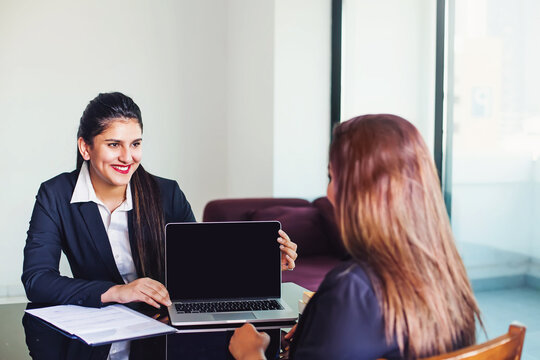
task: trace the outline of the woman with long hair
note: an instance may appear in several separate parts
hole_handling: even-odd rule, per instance
[[[143,123],[140,109],[131,98],[118,92],[100,94],[88,104],[81,118],[77,136],[77,165],[75,171],[58,175],[42,184],[37,195],[24,250],[24,261],[22,279],[28,299],[34,302],[58,304],[72,304],[95,307],[110,303],[144,302],[157,308],[170,305],[169,295],[164,285],[164,225],[169,222],[188,222],[195,221],[190,204],[176,182],[149,174],[141,164]],[[282,268],[293,269],[297,246],[281,231],[279,240],[282,250]],[[59,275],[59,258],[63,250],[71,267],[73,278]]]
[[[444,204],[436,170],[428,149],[417,130],[411,123],[397,116],[381,114],[361,116],[342,123],[335,128],[329,156],[329,182],[327,192],[328,198],[333,205],[342,240],[353,260],[337,267],[329,273],[306,308],[295,331],[288,335],[292,340],[290,359],[412,359],[445,353],[475,343],[475,320],[480,320],[480,314],[462,261],[456,248]],[[236,359],[259,359],[264,357],[263,351],[268,339],[263,333],[259,333],[249,324],[235,331],[229,347]]]

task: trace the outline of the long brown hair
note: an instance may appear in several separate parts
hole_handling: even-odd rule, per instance
[[[428,149],[418,131],[411,123],[397,116],[383,114],[359,116],[335,127],[329,158],[333,174],[336,218],[345,246],[354,259],[365,264],[383,312],[387,342],[395,338],[403,355],[408,358],[424,357],[449,352],[457,346],[466,346],[475,343],[475,318],[481,322],[479,309],[474,297],[465,269],[454,242],[436,170]]]
[[[164,217],[159,188],[153,176],[146,171],[140,164],[131,179],[131,189],[133,201],[133,232],[132,236],[136,247],[133,252],[134,263],[140,276],[152,278],[161,282],[165,281],[163,268],[164,258]],[[82,137],[86,143],[92,145],[95,136],[106,130],[116,118],[136,119],[142,131],[143,127],[141,111],[137,104],[130,97],[118,92],[113,93],[101,93],[88,104],[80,120],[77,138]],[[80,170],[84,160],[77,148],[77,169]]]

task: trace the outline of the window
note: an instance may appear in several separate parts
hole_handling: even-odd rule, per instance
[[[540,260],[540,246],[538,239],[540,234],[539,209],[540,203],[538,158],[540,153],[540,90],[537,85],[540,78],[538,67],[540,52],[538,40],[540,25],[535,17],[540,13],[540,3],[536,1],[518,0],[456,0],[449,3],[451,26],[453,30],[450,34],[449,62],[452,70],[448,72],[449,83],[447,108],[452,129],[452,161],[448,164],[452,169],[452,221],[455,234],[472,279],[499,278],[514,285],[524,284],[540,272],[533,270]]]
[[[417,0],[380,0],[376,1],[344,0],[342,16],[341,107],[341,121],[360,115],[370,113],[392,113],[403,117],[415,124],[423,135],[428,145],[433,149],[433,126],[435,75],[435,19],[436,3],[431,1]]]

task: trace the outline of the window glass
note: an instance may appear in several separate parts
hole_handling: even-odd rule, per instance
[[[343,0],[341,121],[355,116],[370,113],[391,113],[402,116],[416,125],[424,137],[429,147],[433,150],[433,132],[435,73],[436,2],[420,0],[379,0],[375,1]]]
[[[540,179],[539,161],[540,149],[540,92],[539,87],[540,37],[540,2],[532,0],[457,0],[451,3],[451,15],[453,28],[450,53],[449,93],[448,110],[453,124],[452,161],[452,220],[454,232],[470,275],[479,287],[483,285],[482,279],[498,279],[502,282],[515,281],[517,285],[539,275],[540,244],[539,240],[540,230],[539,212],[540,194],[538,183]]]

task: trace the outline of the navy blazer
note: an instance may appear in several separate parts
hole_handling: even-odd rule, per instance
[[[396,340],[386,341],[384,320],[379,303],[369,278],[363,268],[357,263],[351,261],[339,265],[327,274],[316,293],[309,302],[300,318],[291,348],[291,354],[290,359],[308,359],[312,360],[323,359],[339,359],[370,360],[379,358],[394,359],[402,359]]]
[[[25,247],[22,280],[28,299],[34,302],[58,304],[73,304],[94,307],[103,306],[100,296],[115,284],[125,284],[115,264],[107,233],[96,204],[92,202],[70,203],[79,172],[78,170],[69,173],[63,173],[43,183],[38,192],[30,223]],[[191,207],[176,181],[154,177],[160,189],[164,214],[165,222],[191,222],[195,220]],[[59,263],[61,251],[65,253],[70,265],[73,278],[59,275]],[[128,211],[128,224],[133,253],[135,257],[132,235],[132,211]]]

